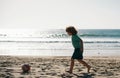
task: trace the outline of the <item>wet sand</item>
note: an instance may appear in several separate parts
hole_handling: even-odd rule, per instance
[[[70,70],[69,69],[70,61],[70,57],[45,57],[25,56],[27,57],[19,56],[0,56],[0,78],[120,78],[120,57],[116,56],[118,57],[102,57],[98,56],[94,57],[83,57],[85,58],[84,60],[92,66],[91,70],[89,74],[87,73],[87,69],[81,64],[76,61],[74,69],[73,74],[70,74],[64,71]],[[22,73],[21,66],[26,63],[31,65],[31,69],[29,73]]]

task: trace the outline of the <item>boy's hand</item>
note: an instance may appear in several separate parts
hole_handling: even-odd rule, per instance
[[[83,52],[83,48],[80,48],[80,51]]]
[[[83,43],[82,39],[80,39],[80,43],[81,47],[80,46],[80,50],[82,53],[84,48],[83,47]]]

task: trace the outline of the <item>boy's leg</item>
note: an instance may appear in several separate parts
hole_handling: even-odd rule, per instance
[[[79,59],[78,61],[88,68],[88,74],[90,71],[91,66],[90,66],[84,61]]]
[[[69,73],[72,73],[73,71],[74,63],[74,59],[71,59],[71,63]]]

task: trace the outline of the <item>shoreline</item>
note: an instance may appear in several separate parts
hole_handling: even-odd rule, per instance
[[[68,59],[72,57],[70,56],[39,56],[25,55],[0,55],[0,57],[18,57],[22,58],[22,57],[26,58],[30,57],[37,58],[68,58]],[[116,58],[120,58],[120,56],[84,56],[84,59],[89,59],[87,58],[91,59],[89,58],[93,59],[96,58],[99,59],[97,58],[104,59],[108,59],[106,58],[111,59]]]

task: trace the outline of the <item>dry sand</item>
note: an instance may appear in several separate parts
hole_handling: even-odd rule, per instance
[[[83,65],[80,64],[76,61],[74,69],[74,73],[72,74],[70,74],[66,72],[65,71],[69,69],[70,59],[70,57],[34,57],[30,56],[26,57],[18,56],[0,56],[0,78],[120,78],[120,57],[85,57],[85,61],[91,65],[92,66],[91,71],[91,73],[86,73],[87,70],[86,69]],[[26,73],[24,74],[20,72],[22,72],[21,67],[21,66],[26,63],[27,63],[31,65],[31,69],[30,73]]]

